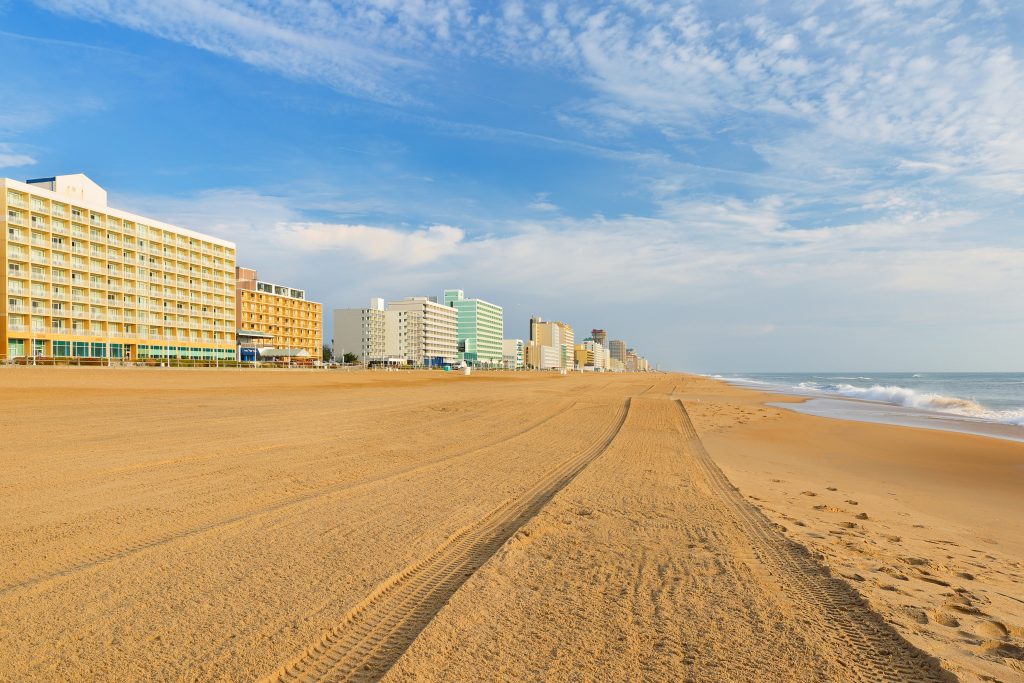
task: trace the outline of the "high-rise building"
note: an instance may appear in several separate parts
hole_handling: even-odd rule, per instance
[[[500,366],[503,362],[503,308],[483,300],[466,298],[463,290],[457,289],[444,290],[444,304],[456,310],[457,314],[457,341],[461,358],[469,365]]]
[[[386,358],[385,350],[386,336],[385,324],[386,312],[383,298],[372,298],[369,308],[355,309],[338,309],[334,311],[333,351],[335,359],[340,362],[346,352],[357,356],[364,365],[378,364]]]
[[[622,340],[617,340],[613,339],[608,342],[608,348],[612,358],[622,363],[625,363],[626,355],[626,342]]]
[[[0,252],[4,265],[0,279],[5,295],[0,302],[0,357],[48,356],[129,359],[169,358],[190,359],[235,359],[236,351],[235,243],[107,206],[107,192],[82,173],[21,181],[0,178],[0,215],[4,232]]]
[[[558,351],[560,367],[564,369],[574,366],[574,332],[572,327],[566,323],[558,321],[546,322],[541,317],[533,316],[530,321],[531,342],[543,346],[549,346],[554,348]]]
[[[236,315],[238,331],[240,359],[246,360],[247,350],[252,351],[253,360],[263,357],[293,357],[321,359],[323,343],[323,309],[321,304],[307,300],[303,290],[258,280],[257,270],[238,267],[236,271]],[[270,346],[251,345],[243,343],[243,338],[258,332],[271,338]]]
[[[607,334],[605,330],[601,329],[592,329],[591,334],[591,338],[597,343],[602,345],[602,347],[607,347]]]
[[[387,303],[388,311],[393,318],[386,317],[385,327],[396,329],[401,336],[397,341],[404,358],[417,365],[437,366],[454,364],[458,359],[457,326],[457,309],[437,303],[435,297],[409,297]],[[391,355],[391,349],[386,348],[386,353]]]

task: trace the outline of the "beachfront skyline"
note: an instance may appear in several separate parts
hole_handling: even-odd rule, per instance
[[[84,172],[112,191],[112,204],[246,244],[246,263],[305,289],[330,307],[360,305],[370,290],[391,297],[464,283],[482,298],[505,304],[508,337],[522,337],[530,314],[623,331],[662,366],[700,370],[900,369],[1019,370],[1018,343],[1024,336],[1024,238],[1018,230],[1024,186],[1024,137],[1016,113],[1024,106],[1021,10],[995,3],[864,2],[843,10],[812,2],[744,10],[740,5],[690,4],[670,10],[639,3],[487,4],[428,2],[394,12],[360,2],[311,12],[197,1],[181,8],[99,2],[0,4],[0,41],[14,69],[0,85],[0,175],[18,177]]]

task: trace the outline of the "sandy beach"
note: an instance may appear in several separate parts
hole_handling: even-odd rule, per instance
[[[21,681],[462,680],[927,681],[1024,680],[1024,444],[990,438],[820,418],[765,405],[790,400],[692,376],[522,373],[428,373],[8,368],[0,371],[0,548],[0,679]]]

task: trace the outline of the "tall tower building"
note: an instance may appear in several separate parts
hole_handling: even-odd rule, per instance
[[[608,341],[608,348],[610,352],[611,358],[619,361],[625,364],[626,358],[626,352],[627,346],[625,341],[621,340],[613,340]]]

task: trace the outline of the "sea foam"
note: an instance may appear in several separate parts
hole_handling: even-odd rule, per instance
[[[798,387],[802,389],[819,391],[857,399],[877,401],[912,408],[1020,426],[1024,426],[1024,410],[992,410],[973,400],[957,397],[931,393],[921,393],[909,388],[897,386],[874,385],[870,387],[859,387],[848,384],[823,384],[815,382],[803,382]]]

